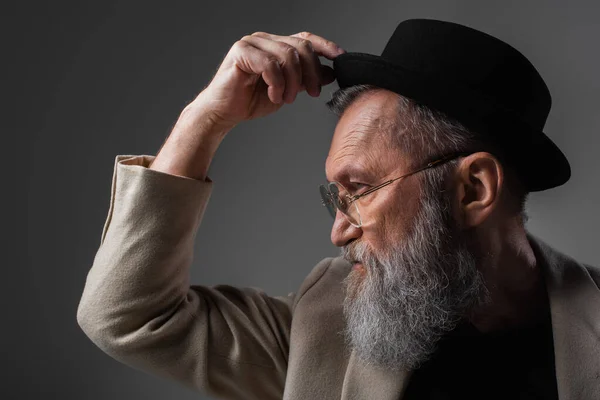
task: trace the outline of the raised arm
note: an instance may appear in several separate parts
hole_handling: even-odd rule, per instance
[[[292,103],[298,90],[308,87],[316,95],[315,87],[333,80],[321,73],[319,82],[311,71],[298,78],[287,66],[290,43],[299,45],[300,64],[309,67],[305,59],[309,54],[313,63],[319,63],[316,55],[324,52],[322,47],[334,45],[320,38],[320,44],[308,45],[304,39],[289,37],[266,37],[264,32],[241,39],[247,43],[234,45],[210,84],[182,113],[171,134],[156,157],[145,155],[120,155],[115,160],[109,212],[102,232],[101,243],[87,277],[77,313],[77,320],[82,329],[97,346],[116,359],[135,368],[180,382],[206,394],[227,398],[260,399],[281,399],[284,389],[293,303],[302,293],[273,297],[256,288],[238,288],[226,285],[210,287],[190,284],[189,280],[195,236],[210,197],[213,182],[206,176],[210,162],[224,135],[239,122],[272,112],[282,106],[281,97]],[[276,66],[268,60],[279,60]],[[288,85],[290,79],[297,83]]]

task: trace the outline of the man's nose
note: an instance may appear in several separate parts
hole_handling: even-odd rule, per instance
[[[349,242],[358,238],[362,235],[362,229],[356,227],[349,222],[343,214],[338,209],[336,215],[334,222],[331,233],[331,241],[335,246],[340,247],[347,245]]]

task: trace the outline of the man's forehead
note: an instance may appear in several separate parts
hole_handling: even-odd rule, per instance
[[[373,134],[370,139],[365,139],[364,135],[362,139],[348,140],[342,145],[337,147],[330,152],[326,160],[325,167],[326,176],[328,181],[349,181],[353,179],[371,179],[382,175],[388,156],[390,155],[384,154],[386,148],[373,139]]]
[[[325,167],[326,176],[329,181],[346,180],[353,178],[365,178],[381,176],[383,166],[386,156],[389,157],[390,145],[391,130],[393,129],[390,118],[372,106],[367,106],[360,109],[352,108],[346,111],[338,123],[335,130]]]

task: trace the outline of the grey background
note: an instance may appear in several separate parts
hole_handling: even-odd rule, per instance
[[[15,225],[5,252],[15,258],[3,268],[8,272],[3,291],[5,312],[2,398],[33,398],[38,395],[64,399],[195,399],[204,397],[173,383],[119,364],[95,347],[77,326],[76,310],[108,210],[114,159],[117,154],[156,154],[184,106],[207,84],[230,46],[242,36],[261,30],[286,36],[306,29],[336,42],[348,50],[379,54],[399,21],[415,17],[437,18],[466,24],[505,40],[527,55],[547,82],[553,96],[553,106],[545,131],[569,157],[574,177],[562,187],[530,196],[528,230],[575,258],[599,266],[600,260],[597,250],[600,218],[597,208],[600,202],[598,150],[600,131],[598,104],[600,57],[598,49],[600,7],[597,2],[570,1],[568,7],[557,1],[335,1],[235,1],[170,3],[122,2],[25,3],[20,10],[9,9],[4,63],[9,69],[4,124],[6,129],[4,161],[12,163],[5,179],[12,208],[6,208],[6,220]],[[238,126],[226,137],[209,170],[215,188],[198,234],[191,273],[193,283],[210,285],[220,283],[261,287],[274,296],[294,291],[316,262],[339,251],[329,242],[330,219],[320,205],[317,187],[324,179],[324,163],[336,120],[324,106],[336,84],[325,87],[319,100],[301,93],[294,104],[285,106],[276,114]]]

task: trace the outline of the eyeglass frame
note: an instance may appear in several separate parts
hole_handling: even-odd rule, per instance
[[[456,153],[452,153],[430,162],[424,166],[398,177],[391,179],[369,189],[363,193],[352,195],[347,194],[348,206],[357,200],[382,188],[389,185],[394,182],[401,179],[425,170],[445,163],[453,160],[457,158],[473,154],[473,152],[458,152]],[[352,225],[358,228],[362,226],[362,219],[358,207],[356,207],[358,213],[359,221],[358,225],[349,220],[349,216],[340,210],[336,204],[336,203],[330,200],[337,212],[338,209]],[[330,198],[332,194],[328,187],[332,183],[339,185],[347,192],[349,191],[339,182],[334,181],[324,185],[322,184],[318,187],[326,187]],[[323,195],[321,195],[322,202],[322,206],[327,206],[323,199]],[[334,220],[335,216],[333,216]]]

